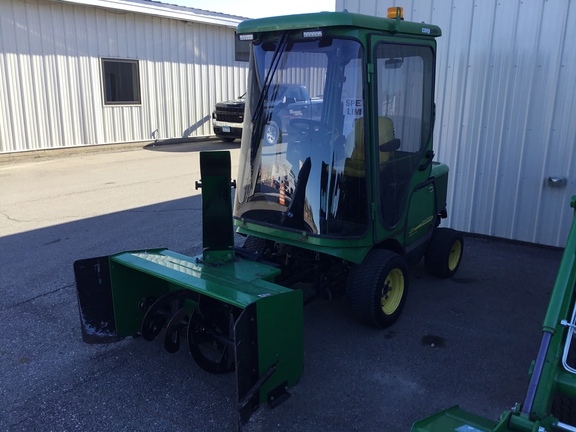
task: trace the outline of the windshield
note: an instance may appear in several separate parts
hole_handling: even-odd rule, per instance
[[[362,50],[358,41],[339,39],[305,40],[292,41],[285,35],[278,40],[254,44],[251,59],[245,121],[235,206],[235,217],[266,225],[304,231],[310,234],[334,236],[362,236],[368,228],[368,211],[365,175],[364,146],[356,143],[354,130],[363,114],[364,107]]]

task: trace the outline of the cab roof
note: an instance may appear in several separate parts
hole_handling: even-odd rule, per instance
[[[427,37],[441,37],[441,29],[437,26],[429,24],[406,21],[399,19],[391,19],[346,12],[320,12],[316,13],[282,16],[247,20],[240,23],[237,28],[237,34],[243,34],[310,29],[319,29],[333,27],[349,27],[382,31]]]

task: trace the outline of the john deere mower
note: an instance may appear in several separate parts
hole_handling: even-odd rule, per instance
[[[238,39],[252,42],[238,180],[232,181],[229,152],[202,152],[200,160],[203,215],[203,254],[191,258],[165,249],[131,251],[78,261],[74,264],[84,340],[89,343],[113,342],[136,334],[149,341],[160,336],[168,353],[178,350],[183,338],[198,366],[210,373],[236,372],[240,418],[242,424],[261,403],[279,404],[289,396],[287,390],[297,382],[303,371],[303,304],[315,298],[331,299],[345,296],[352,316],[363,323],[380,328],[389,327],[399,318],[409,292],[408,266],[423,261],[434,275],[448,279],[457,271],[463,251],[463,235],[451,229],[438,227],[446,212],[448,166],[433,161],[434,89],[436,39],[442,32],[435,25],[403,21],[401,8],[393,8],[388,19],[341,12],[308,14],[243,21],[237,28]],[[302,102],[281,89],[305,87],[311,98]],[[234,247],[234,230],[246,238],[242,247]],[[231,185],[237,188],[232,204]]]

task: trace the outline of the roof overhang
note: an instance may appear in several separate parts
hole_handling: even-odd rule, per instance
[[[246,18],[198,9],[188,8],[181,6],[168,4],[147,0],[56,0],[60,2],[101,8],[113,10],[137,13],[190,22],[195,22],[236,28],[239,23],[246,19]]]

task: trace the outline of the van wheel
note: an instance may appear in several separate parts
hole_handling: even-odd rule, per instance
[[[425,265],[433,275],[442,278],[451,278],[457,271],[461,261],[463,252],[463,234],[457,231],[449,228],[437,228],[433,234],[425,254]]]
[[[390,326],[398,320],[404,306],[408,290],[408,268],[405,258],[391,251],[374,249],[368,253],[363,263],[353,266],[348,277],[346,291],[347,303],[354,318],[363,323],[379,328],[385,328]]]

